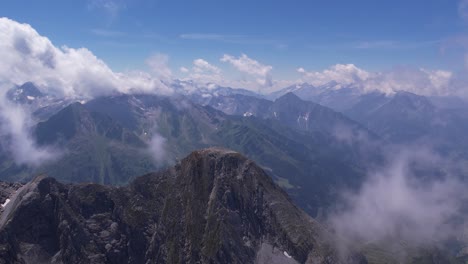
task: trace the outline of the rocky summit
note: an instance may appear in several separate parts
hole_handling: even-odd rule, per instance
[[[277,187],[267,174],[253,162],[238,153],[227,150],[210,148],[194,152],[170,169],[140,177],[125,187],[113,187],[94,184],[65,184],[41,175],[23,186],[18,185],[0,184],[0,193],[9,194],[9,200],[0,216],[0,263],[202,263],[367,263],[360,254],[351,254],[345,259],[339,258],[331,237],[320,225],[293,204],[284,191]]]

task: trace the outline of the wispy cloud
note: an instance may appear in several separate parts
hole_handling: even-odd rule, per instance
[[[463,227],[453,219],[465,220],[461,209],[467,198],[465,191],[466,185],[451,173],[457,162],[441,157],[424,147],[412,147],[394,149],[388,155],[388,159],[385,166],[369,174],[368,178],[357,192],[343,192],[343,207],[337,206],[337,211],[329,215],[330,226],[343,238],[340,242],[345,243],[377,243],[395,241],[405,241],[415,245],[429,245],[437,241],[441,241],[458,234]],[[429,175],[421,175],[421,168],[428,172],[437,170],[444,171],[445,175],[436,177]],[[341,245],[345,248],[350,245]]]
[[[97,28],[91,30],[91,33],[97,36],[104,37],[122,37],[127,36],[127,32],[109,30],[105,29],[101,29]]]
[[[39,147],[31,134],[32,115],[28,108],[11,102],[7,99],[6,92],[8,89],[12,88],[13,84],[3,84],[2,82],[0,89],[0,144],[7,147],[16,164],[23,165],[38,166],[46,162],[57,159],[61,153],[57,150],[50,147]]]
[[[126,5],[125,1],[121,0],[88,0],[88,4],[87,6],[89,10],[98,10],[103,12],[107,15],[108,23],[111,23],[117,19],[119,15],[122,10],[126,9]]]
[[[458,11],[459,15],[461,19],[462,19],[466,22],[468,22],[468,0],[462,0],[459,2]]]
[[[171,68],[169,66],[169,56],[165,54],[157,53],[158,54],[154,54],[146,60],[146,63],[150,68],[157,78],[158,78],[165,81],[170,81],[173,77]]]
[[[391,40],[359,40],[355,41],[351,41],[334,43],[318,44],[310,44],[306,46],[311,49],[322,50],[381,50],[410,50],[422,48],[427,47],[436,46],[444,41],[440,40],[427,40],[413,41]]]
[[[237,35],[222,34],[200,33],[189,33],[185,34],[178,35],[180,39],[202,41],[211,41],[228,43],[233,44],[258,45],[268,45],[272,46],[276,48],[281,47],[287,47],[287,44],[277,39],[268,38],[259,36]]]
[[[375,41],[362,41],[349,45],[357,49],[414,49],[424,47],[437,45],[437,44],[441,43],[441,40],[428,40],[409,42],[393,40],[379,40]]]
[[[228,35],[216,34],[196,33],[191,33],[187,34],[182,34],[178,36],[183,39],[196,40],[207,40],[218,41],[227,42],[243,40],[247,37],[243,35]]]

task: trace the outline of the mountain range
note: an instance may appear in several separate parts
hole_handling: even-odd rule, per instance
[[[392,94],[365,92],[354,86],[345,86],[334,82],[318,87],[307,84],[298,84],[268,95],[259,95],[253,92],[218,86],[196,87],[191,83],[181,81],[174,84],[176,95],[168,96],[141,94],[114,94],[93,98],[65,99],[44,93],[32,83],[14,87],[6,94],[9,100],[32,112],[31,137],[38,147],[56,150],[57,158],[36,166],[17,164],[8,146],[9,137],[3,135],[0,147],[0,181],[0,197],[11,200],[0,217],[0,240],[4,245],[0,253],[3,258],[20,263],[40,259],[45,263],[66,263],[70,261],[125,263],[158,262],[216,262],[305,263],[351,263],[340,259],[337,239],[325,224],[319,224],[343,196],[343,190],[356,192],[368,181],[369,173],[385,166],[389,152],[399,146],[423,145],[433,147],[437,153],[458,160],[466,159],[468,117],[464,101],[441,97],[431,98],[402,91]],[[374,256],[392,255],[392,250],[372,245],[362,248],[357,244],[347,261],[377,263]],[[447,253],[432,248],[410,254],[408,263],[421,263],[416,260],[432,258],[432,263],[447,263]],[[40,237],[31,237],[27,227],[35,224],[28,222],[36,213],[44,223],[55,218],[52,225],[38,225]],[[440,179],[447,173],[442,170],[416,165],[409,169],[424,176],[429,171]],[[457,263],[466,255],[459,253],[452,263]],[[245,175],[255,175],[254,181],[245,181]],[[464,247],[464,242],[457,242],[457,250]],[[84,248],[76,248],[81,242],[90,246]],[[5,182],[23,182],[24,186],[19,185]],[[78,244],[73,243],[75,236],[80,238]],[[56,179],[39,177],[35,175],[46,175]],[[202,225],[204,232],[196,231]]]

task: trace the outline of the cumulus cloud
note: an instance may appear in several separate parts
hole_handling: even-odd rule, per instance
[[[198,85],[211,87],[215,84],[222,85],[227,83],[222,75],[221,69],[214,65],[203,59],[199,58],[200,59],[195,59],[192,63],[191,70],[185,67],[181,67],[180,70],[183,73],[188,74],[184,80],[193,82]]]
[[[303,68],[301,67],[297,69],[297,72],[303,74],[307,73],[305,72],[307,71]]]
[[[45,162],[51,161],[55,159],[59,156],[59,152],[49,147],[41,147],[37,146],[30,133],[31,132],[32,120],[30,120],[30,113],[24,108],[17,104],[15,104],[6,99],[6,92],[11,86],[5,84],[0,86],[0,140],[3,146],[5,146],[14,159],[15,162],[20,165],[24,165],[37,166]]]
[[[346,248],[346,241],[360,242],[364,244],[369,243],[393,242],[406,241],[415,246],[424,245],[432,245],[457,234],[461,227],[457,225],[455,220],[463,219],[461,207],[466,201],[466,186],[455,177],[448,174],[442,176],[428,175],[414,172],[418,171],[432,172],[437,171],[438,166],[450,166],[451,163],[425,149],[420,151],[410,150],[401,150],[395,153],[385,167],[370,174],[368,179],[357,192],[349,192],[343,195],[343,206],[330,215],[329,222],[331,226],[343,240]]]
[[[332,81],[335,81],[341,84],[349,85],[350,84],[364,81],[370,77],[370,73],[364,70],[357,67],[353,64],[338,64],[322,71],[313,71],[307,72],[304,68],[300,68],[296,70],[302,75],[303,80],[308,82],[316,86],[325,84]]]
[[[222,62],[228,62],[230,63],[240,71],[246,73],[259,76],[265,76],[272,70],[272,66],[264,65],[255,60],[251,59],[247,55],[243,54],[239,57],[237,58],[230,55],[225,54],[221,59]]]
[[[457,92],[451,87],[452,73],[448,71],[436,70],[430,70],[407,67],[398,67],[386,72],[375,73],[363,82],[359,84],[365,91],[379,90],[385,93],[390,94],[399,91],[405,91],[412,92],[417,94],[430,96],[439,95],[441,96],[453,94]]]
[[[48,93],[63,97],[91,97],[119,92],[123,93],[136,92],[169,94],[173,91],[160,80],[145,73],[115,73],[101,60],[90,51],[84,48],[75,49],[64,46],[60,48],[55,47],[48,38],[41,36],[29,24],[21,24],[7,18],[0,18],[0,54],[2,61],[0,68],[0,79],[11,83],[20,85],[26,82],[33,82]]]
[[[237,88],[241,88],[254,91],[267,93],[293,84],[296,81],[284,80],[272,80],[272,78],[269,74],[269,70],[257,70],[255,74],[250,74],[239,79],[228,78],[219,67],[203,59],[200,58],[193,61],[191,68],[181,67],[179,71],[187,76],[183,80],[191,83],[193,87],[185,87],[185,90],[191,90],[192,92],[200,88],[205,89],[211,89],[218,86]],[[246,70],[249,67],[245,67]]]
[[[197,59],[193,61],[194,68],[194,72],[204,72],[206,71],[211,72],[217,74],[221,73],[221,70],[217,67],[212,65],[206,61],[202,59]]]
[[[316,86],[323,85],[333,81],[340,84],[334,87],[338,89],[349,87],[360,89],[364,92],[379,91],[388,94],[392,94],[398,91],[406,91],[428,96],[463,95],[463,89],[457,89],[453,82],[455,78],[453,73],[449,71],[439,70],[429,70],[421,68],[407,67],[396,67],[390,70],[381,72],[370,72],[362,69],[352,64],[338,64],[322,71],[307,71],[303,68],[296,69],[301,75],[301,81],[310,83]]]
[[[221,70],[217,67],[202,59],[197,59],[193,61],[193,65],[191,74],[189,76],[190,79],[196,82],[205,84],[209,83],[213,83],[220,84],[224,81],[222,81],[223,77],[221,75]]]
[[[229,63],[235,67],[239,71],[247,74],[256,78],[257,83],[263,86],[270,87],[273,85],[271,74],[272,66],[262,64],[254,59],[249,58],[246,54],[242,54],[240,57],[236,57],[226,54],[220,59],[220,61]]]

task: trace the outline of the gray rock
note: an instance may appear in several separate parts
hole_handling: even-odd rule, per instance
[[[345,260],[339,259],[327,233],[318,223],[294,205],[284,191],[274,184],[261,168],[238,153],[220,149],[205,149],[191,154],[174,167],[159,173],[149,174],[138,178],[126,187],[112,187],[93,184],[62,184],[51,178],[39,177],[19,189],[0,218],[0,263],[256,263],[268,263],[272,261],[287,263],[366,263],[363,257],[355,255]]]

